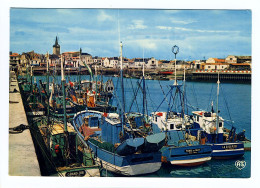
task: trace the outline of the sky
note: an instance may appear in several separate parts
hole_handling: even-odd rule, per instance
[[[218,58],[224,58],[230,55],[251,55],[252,14],[250,10],[177,10],[135,9],[40,9],[10,8],[10,51],[18,53],[27,52],[33,50],[37,53],[45,54],[46,52],[52,53],[52,47],[55,41],[55,37],[58,36],[61,52],[74,51],[79,51],[81,46],[83,52],[89,53],[93,56],[108,57],[119,56],[119,41],[123,42],[123,56],[128,58],[143,57],[152,57],[169,60],[174,58],[172,51],[172,46],[176,45],[180,48],[176,59],[188,60],[207,59],[211,57]]]

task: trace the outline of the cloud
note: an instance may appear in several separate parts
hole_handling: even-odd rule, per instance
[[[172,27],[164,26],[156,26],[156,28],[163,30],[172,30]]]
[[[136,48],[137,46],[143,49],[152,50],[156,50],[157,48],[156,40],[150,39],[135,39],[125,42],[130,45],[132,48]]]
[[[208,30],[196,29],[192,29],[181,27],[174,27],[174,29],[184,31],[192,32],[207,33],[239,33],[239,31],[235,31],[221,30]]]
[[[114,20],[112,16],[107,14],[106,14],[104,10],[100,10],[98,16],[97,15],[97,20],[101,22],[108,21],[113,21]]]
[[[75,13],[71,10],[67,9],[57,9],[56,11],[58,12],[56,13],[68,15],[72,15]]]
[[[132,20],[133,24],[129,26],[129,29],[143,29],[148,28],[146,27],[148,26],[144,25],[144,21],[142,20],[133,20],[133,22]]]
[[[171,21],[171,23],[178,24],[184,24],[182,25],[190,24],[196,22],[197,22],[197,21],[186,19],[188,20],[179,20],[175,18],[172,18]]]

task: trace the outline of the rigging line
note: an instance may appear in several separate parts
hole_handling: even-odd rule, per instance
[[[156,105],[155,104],[151,97],[149,87],[147,85],[147,89],[148,93],[152,106],[152,111],[154,111]]]
[[[177,113],[178,111],[178,105],[176,101],[175,100],[175,99],[177,95],[177,90],[175,90],[174,98],[172,94],[171,97],[172,101],[173,101],[171,106],[169,110],[172,110],[174,105]],[[172,89],[173,89],[173,88],[172,87]]]
[[[132,101],[130,106],[129,111],[130,112],[133,104],[135,100],[137,107],[139,113],[139,110],[136,99],[138,93],[139,87],[138,88],[137,86],[136,91],[134,91],[134,97]],[[137,80],[137,82],[138,82],[138,81]],[[132,85],[132,82],[131,83]],[[133,85],[132,86],[133,88]]]
[[[207,104],[208,104],[207,110],[210,109],[210,103],[211,105],[210,101],[212,100],[212,94],[214,85],[212,84],[211,90],[208,102]]]
[[[160,80],[158,80],[160,86],[164,96],[164,98],[166,101],[168,105],[168,108],[170,108],[170,104],[167,98],[168,94],[166,96],[165,93],[160,82]],[[171,87],[168,93],[173,89]],[[156,111],[160,108],[158,107]],[[163,102],[165,100],[161,101]],[[162,104],[162,103],[161,103],[161,104]]]
[[[146,111],[148,117],[148,98],[146,96],[145,100],[146,104]],[[146,84],[146,90],[149,92],[148,88],[148,84]],[[146,93],[147,93],[147,92],[146,91]],[[149,94],[150,93],[148,93],[148,94]]]
[[[122,105],[119,98],[118,97],[116,93],[114,93],[115,98],[116,96],[118,107],[119,105],[119,108],[123,109]]]
[[[194,86],[194,84],[192,84],[192,91],[195,98],[195,102],[198,109],[199,108],[197,96]]]
[[[231,115],[227,101],[225,95],[224,91],[222,87],[223,86],[220,86],[221,92],[223,93],[222,97],[223,96],[225,103],[228,113],[232,126],[233,126],[233,122],[231,116]]]
[[[160,104],[157,108],[156,111],[158,110],[164,101],[167,97],[169,93],[170,93],[172,89],[169,90],[169,91]]]

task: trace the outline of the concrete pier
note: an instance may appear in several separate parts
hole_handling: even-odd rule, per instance
[[[230,71],[232,70],[228,71],[229,70],[223,71],[223,70],[219,72],[219,74],[220,80],[233,81],[241,81],[250,82],[251,80],[251,71]],[[218,76],[218,71],[214,70],[215,71],[211,71],[197,70],[198,71],[193,71],[192,76],[192,80],[217,80]]]
[[[31,135],[29,129],[25,129],[22,133],[12,134],[9,133],[9,176],[41,176],[40,169],[36,154],[35,149]],[[15,127],[21,124],[28,125],[27,119],[18,85],[17,79],[15,74],[12,70],[10,73],[9,102],[9,128]],[[15,89],[18,92],[14,92]]]

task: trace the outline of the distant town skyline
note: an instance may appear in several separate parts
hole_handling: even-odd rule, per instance
[[[177,59],[189,60],[200,59],[207,59],[211,57],[224,58],[229,55],[251,55],[252,14],[250,10],[161,10],[139,9],[35,9],[11,8],[10,13],[10,51],[19,53],[26,52],[33,50],[38,53],[44,54],[48,51],[52,54],[52,47],[55,42],[56,35],[58,36],[61,52],[74,51],[79,51],[80,48],[93,56],[108,57],[119,56],[119,41],[123,41],[123,56],[128,58],[143,57],[154,57],[157,59],[174,59],[174,54],[170,51],[173,45],[179,46],[180,50],[177,55]]]

